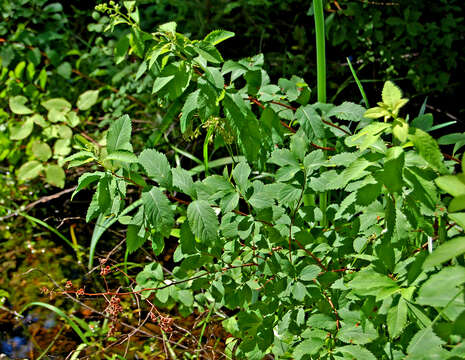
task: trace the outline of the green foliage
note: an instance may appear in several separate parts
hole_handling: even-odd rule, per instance
[[[47,62],[40,60],[41,53],[14,54],[10,61],[3,61],[8,50],[2,51],[2,81],[7,85],[1,96],[8,109],[0,114],[6,124],[6,136],[0,138],[2,160],[6,158],[20,180],[28,181],[44,173],[47,183],[63,188],[65,179],[63,164],[82,170],[73,196],[87,188],[95,189],[85,219],[96,223],[90,243],[89,269],[103,233],[116,222],[126,227],[126,246],[128,257],[148,245],[156,256],[163,254],[167,245],[175,248],[172,269],[166,272],[160,262],[151,262],[136,276],[136,291],[159,307],[171,308],[176,304],[181,314],[190,314],[197,308],[221,309],[227,316],[222,326],[236,338],[226,350],[238,358],[261,359],[268,353],[278,359],[389,359],[398,358],[427,359],[463,356],[464,282],[465,176],[455,173],[455,157],[446,161],[438,144],[429,133],[433,128],[432,114],[422,114],[412,121],[401,114],[407,102],[397,84],[386,82],[376,107],[369,109],[347,101],[337,105],[311,101],[311,87],[300,77],[279,78],[276,84],[267,72],[263,54],[235,61],[225,60],[217,45],[235,36],[231,31],[215,30],[195,41],[181,32],[173,20],[145,31],[136,2],[126,1],[122,6],[113,3],[97,5],[96,23],[88,29],[99,34],[111,30],[116,38],[94,51],[79,53],[77,62],[47,54]],[[93,75],[79,76],[100,88],[65,86],[85,69]],[[46,90],[50,83],[68,88],[70,92]],[[366,4],[349,4],[343,12],[366,8]],[[89,137],[87,122],[99,120]],[[115,73],[107,85],[97,79]],[[446,144],[463,137],[457,134],[442,141]],[[326,24],[335,29],[334,16]],[[179,147],[187,139],[193,146]],[[415,25],[408,31],[421,32]],[[115,65],[107,59],[113,53]],[[69,320],[78,335],[78,326]],[[48,72],[49,60],[54,68]]]
[[[120,215],[124,206],[117,189],[124,184],[140,188],[142,203],[128,224],[128,250],[134,251],[150,239],[155,253],[160,254],[173,229],[179,229],[179,243],[174,256],[176,264],[170,279],[182,283],[156,292],[155,299],[159,306],[169,306],[176,300],[189,310],[202,299],[196,295],[200,289],[219,307],[239,311],[224,322],[225,328],[241,341],[235,352],[238,358],[261,359],[269,352],[278,358],[329,358],[331,353],[340,358],[380,359],[395,356],[424,359],[439,356],[450,357],[461,336],[453,327],[465,307],[463,296],[463,240],[458,229],[450,226],[443,237],[432,224],[444,221],[446,214],[438,209],[444,206],[438,190],[431,181],[453,170],[453,163],[444,161],[438,146],[431,136],[398,115],[405,102],[399,88],[391,82],[386,83],[378,107],[365,112],[360,106],[346,102],[338,106],[318,103],[310,104],[302,97],[305,86],[292,93],[292,87],[274,86],[263,69],[261,57],[224,63],[212,42],[193,41],[178,33],[173,23],[162,25],[155,34],[143,33],[133,16],[123,16],[118,8],[101,5],[100,9],[114,14],[109,29],[124,21],[143,42],[127,47],[146,62],[158,97],[168,102],[182,102],[177,114],[184,132],[199,126],[210,127],[234,160],[222,129],[231,128],[235,142],[247,161],[235,163],[218,174],[192,177],[192,170],[171,166],[169,157],[157,150],[145,147],[133,163],[130,119],[125,116],[113,122],[107,136],[106,153],[125,150],[127,155],[112,158],[112,162],[100,161],[104,174],[85,174],[79,184],[98,182],[96,194],[89,209],[93,213]],[[137,277],[138,289],[153,288],[168,275],[147,269]],[[354,134],[347,121],[363,124],[382,116],[385,122],[373,121]],[[313,199],[324,193],[330,201],[324,208]],[[147,175],[152,182],[136,183],[135,173]],[[298,131],[285,134],[282,124],[299,126]],[[435,244],[427,257],[423,245],[431,241]],[[175,294],[186,290],[192,302]],[[249,102],[261,104],[253,109]],[[326,153],[316,148],[324,145]],[[100,158],[95,149],[92,156]]]

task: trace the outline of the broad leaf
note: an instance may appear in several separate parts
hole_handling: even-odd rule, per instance
[[[131,122],[128,115],[124,115],[114,122],[111,125],[107,134],[107,150],[109,154],[117,150],[125,150],[132,151],[132,147],[130,143],[131,135]]]
[[[158,182],[162,186],[169,188],[172,186],[172,175],[170,166],[167,159],[165,155],[159,152],[154,149],[145,149],[139,156],[139,164],[143,166],[148,176]]]
[[[165,236],[169,235],[172,227],[174,224],[174,214],[169,201],[165,195],[157,188],[153,187],[149,192],[145,192],[142,194],[142,198],[146,215],[149,222],[154,229]]]
[[[219,227],[219,223],[216,214],[207,202],[203,200],[196,200],[189,204],[187,211],[187,218],[188,218],[190,227],[195,236],[199,238],[202,241],[210,244],[217,240],[217,234]]]

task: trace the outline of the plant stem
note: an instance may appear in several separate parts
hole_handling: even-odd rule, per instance
[[[323,0],[313,0],[314,12],[315,25],[316,39],[317,61],[317,92],[318,102],[322,103],[326,103],[326,70],[325,47],[324,13],[323,12]],[[327,193],[322,193],[319,197],[320,210],[322,211],[322,220],[320,224],[322,227],[326,227],[326,223]]]
[[[318,101],[322,103],[326,103],[326,72],[325,49],[325,36],[324,23],[323,4],[323,0],[313,0],[314,10],[315,27],[316,35],[317,64],[317,79]]]

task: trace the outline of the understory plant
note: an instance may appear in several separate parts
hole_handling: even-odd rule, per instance
[[[116,222],[127,226],[126,241],[128,255],[149,243],[156,256],[163,253],[165,247],[175,248],[172,269],[166,273],[158,263],[150,263],[137,275],[135,292],[161,308],[171,308],[175,303],[182,315],[206,306],[227,316],[222,325],[233,337],[226,350],[235,358],[262,359],[267,353],[281,359],[457,359],[465,357],[465,261],[464,212],[465,181],[462,174],[454,175],[461,161],[456,157],[444,154],[429,132],[431,116],[422,109],[416,117],[402,113],[407,100],[393,81],[385,83],[378,106],[368,109],[350,102],[335,105],[322,102],[311,103],[311,87],[297,75],[274,83],[263,69],[263,56],[225,61],[216,46],[235,34],[217,29],[201,40],[192,40],[177,31],[175,22],[160,25],[152,34],[139,27],[140,16],[134,1],[125,1],[123,8],[114,3],[99,5],[97,9],[108,13],[111,19],[107,31],[124,24],[131,32],[119,40],[114,51],[118,60],[130,55],[142,59],[135,78],[154,84],[152,93],[165,113],[160,129],[172,125],[179,136],[194,138],[203,133],[202,162],[198,167],[184,168],[182,158],[149,146],[136,151],[132,139],[132,122],[126,114],[112,123],[103,142],[82,144],[81,150],[68,157],[70,167],[93,163],[95,169],[80,176],[75,193],[93,185],[96,189],[87,212],[87,221],[98,218],[93,240],[94,248],[103,230]],[[137,200],[126,201],[129,189],[139,195]],[[219,160],[211,154],[224,154]]]

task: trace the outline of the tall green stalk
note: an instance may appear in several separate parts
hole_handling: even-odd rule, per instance
[[[323,0],[313,0],[314,12],[315,25],[316,39],[317,61],[317,92],[318,102],[322,103],[326,103],[326,69],[325,46],[324,14],[323,11]],[[327,223],[326,209],[327,207],[327,193],[322,193],[319,197],[319,203],[322,214],[322,219],[320,223],[321,227],[326,227]]]
[[[324,21],[323,4],[323,0],[313,0],[314,12],[315,25],[316,37],[317,63],[317,90],[318,102],[326,103],[326,70],[325,47],[325,38]]]

